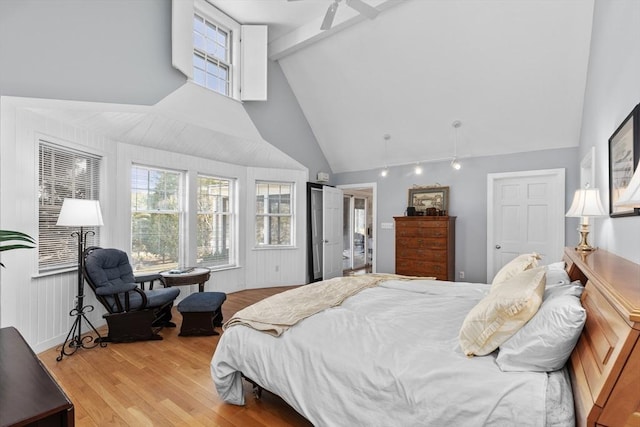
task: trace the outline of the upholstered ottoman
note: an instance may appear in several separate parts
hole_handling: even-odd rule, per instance
[[[177,309],[182,315],[183,319],[179,336],[212,335],[220,335],[214,329],[215,326],[221,326],[223,318],[221,309],[223,303],[226,299],[226,294],[221,292],[199,292],[190,295],[183,300],[178,304]]]

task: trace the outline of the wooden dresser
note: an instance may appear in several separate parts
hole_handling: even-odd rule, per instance
[[[432,276],[440,280],[455,281],[455,217],[449,216],[404,216],[395,218],[395,251],[396,255],[395,270],[396,274],[415,276]]]

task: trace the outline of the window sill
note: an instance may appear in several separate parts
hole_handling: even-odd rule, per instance
[[[295,246],[287,245],[288,246],[268,245],[265,245],[261,246],[257,246],[252,249],[252,250],[256,251],[273,250],[295,250],[299,249]]]
[[[205,93],[210,94],[214,94],[221,97],[235,102],[240,104],[241,105],[245,104],[244,103],[241,99],[235,97],[231,94],[227,95],[216,91],[200,84],[191,78],[188,78],[187,81],[197,87],[201,89]],[[204,96],[208,96],[210,95],[206,95]]]
[[[211,273],[233,270],[237,269],[241,269],[242,267],[238,265],[219,267],[220,268],[209,267],[205,265],[197,265],[197,267],[203,268],[207,268],[209,269]]]
[[[56,275],[69,273],[72,272],[77,272],[78,268],[77,266],[73,266],[75,267],[70,267],[43,272],[40,272],[31,276],[32,279],[36,279],[43,278]]]

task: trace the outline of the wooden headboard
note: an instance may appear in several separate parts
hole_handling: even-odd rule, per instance
[[[571,356],[570,370],[576,413],[576,426],[601,426],[640,427],[640,265],[636,264],[603,250],[596,250],[592,252],[579,252],[571,248],[565,248],[564,259],[571,280],[580,280],[585,286],[582,303],[587,312],[587,320],[580,338]]]

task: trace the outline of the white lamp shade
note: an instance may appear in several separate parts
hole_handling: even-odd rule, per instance
[[[600,197],[599,190],[596,188],[591,188],[589,189],[580,189],[575,192],[572,204],[566,215],[568,217],[593,217],[606,216],[607,214],[604,209]]]
[[[640,207],[640,167],[638,167],[635,172],[632,178],[627,187],[621,195],[619,199],[614,203],[614,206]]]
[[[71,226],[75,227],[94,226],[103,226],[103,221],[99,201],[95,200],[73,199],[65,198],[56,225],[61,226]]]

